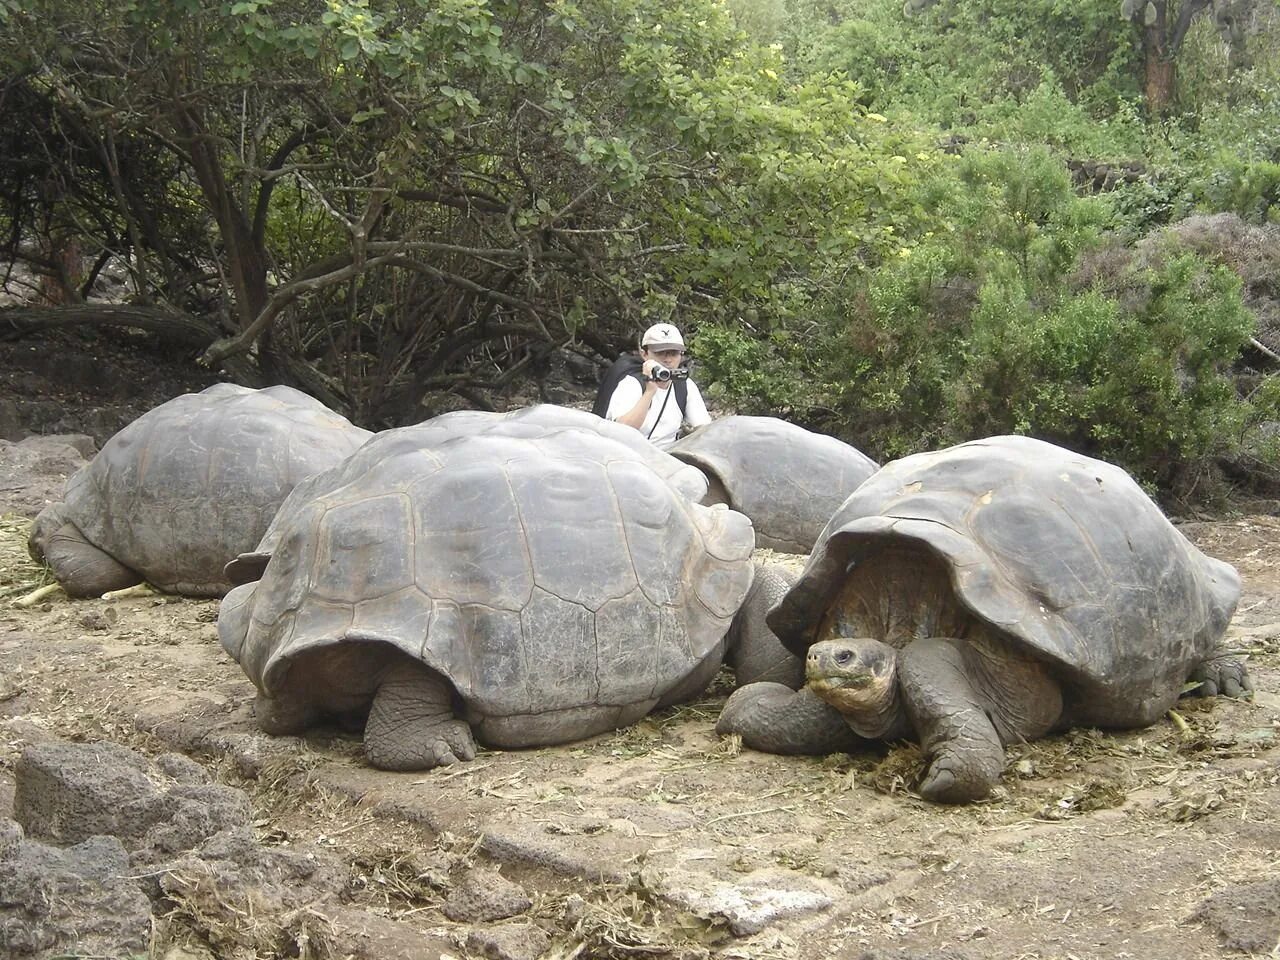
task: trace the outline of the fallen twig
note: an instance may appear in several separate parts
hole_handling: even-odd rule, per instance
[[[25,608],[33,606],[60,589],[62,589],[58,583],[51,583],[41,587],[13,601],[12,606]]]

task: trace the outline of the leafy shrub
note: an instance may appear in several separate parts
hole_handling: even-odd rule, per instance
[[[1247,162],[1232,158],[1227,160],[1192,186],[1201,209],[1234,212],[1247,221],[1258,223],[1280,223],[1280,163],[1261,161]]]
[[[956,171],[955,223],[896,261],[874,270],[852,290],[827,330],[833,346],[824,371],[838,422],[833,430],[882,459],[994,433],[1032,434],[1120,463],[1152,486],[1176,495],[1209,495],[1202,478],[1216,476],[1218,463],[1248,452],[1262,460],[1274,455],[1254,440],[1265,423],[1280,418],[1276,389],[1267,382],[1243,397],[1237,387],[1235,365],[1256,328],[1256,318],[1244,305],[1238,273],[1198,252],[1204,229],[1191,229],[1185,243],[1170,231],[1133,249],[1116,242],[1099,251],[1107,205],[1073,196],[1060,167],[1047,152],[1006,150],[967,156]]]

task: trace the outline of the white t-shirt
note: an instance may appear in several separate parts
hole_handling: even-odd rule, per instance
[[[659,390],[652,399],[640,432],[660,448],[665,448],[674,443],[683,421],[692,428],[706,425],[712,421],[697,385],[689,378],[687,385],[686,409],[682,419],[673,384],[665,391]],[[614,420],[630,411],[642,397],[644,388],[634,376],[625,376],[619,383],[611,397],[606,415],[608,420]],[[664,394],[669,395],[664,408]]]

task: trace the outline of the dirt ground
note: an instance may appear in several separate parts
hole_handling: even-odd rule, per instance
[[[927,804],[911,791],[918,758],[910,747],[861,756],[786,758],[755,753],[718,738],[713,725],[730,683],[723,677],[703,699],[612,734],[557,748],[514,752],[484,751],[471,763],[420,774],[389,774],[365,766],[358,741],[337,731],[319,731],[304,739],[263,737],[251,718],[252,686],[216,642],[217,603],[152,595],[74,602],[57,593],[28,608],[12,605],[45,576],[25,555],[26,519],[0,498],[0,817],[12,807],[14,759],[25,745],[50,738],[117,741],[149,754],[179,749],[253,798],[258,838],[268,844],[315,844],[337,855],[350,871],[343,898],[352,907],[394,922],[404,940],[381,953],[386,957],[619,958],[936,958],[1125,958],[1143,960],[1280,955],[1280,517],[1251,512],[1181,527],[1203,550],[1238,566],[1245,590],[1228,642],[1249,656],[1257,694],[1252,701],[1190,700],[1150,729],[1117,733],[1083,730],[1009,749],[1008,774],[989,801],[957,809]],[[533,905],[512,920],[451,920],[443,908],[465,873],[495,869],[526,892]],[[156,927],[155,957],[222,957],[199,916],[176,911]],[[319,956],[298,938],[256,945],[235,956]],[[517,940],[475,938],[520,925]],[[30,486],[11,476],[0,491],[21,492]]]
[[[215,641],[216,602],[153,596],[73,602],[57,595],[28,610],[9,604],[40,572],[20,554],[26,521],[11,515],[3,523],[0,632],[0,814],[12,795],[12,764],[22,745],[52,736],[78,741],[114,740],[151,753],[181,749],[254,798],[260,835],[273,843],[312,842],[332,849],[350,866],[350,899],[438,942],[466,943],[467,925],[452,924],[440,913],[456,860],[495,861],[535,899],[529,916],[553,937],[546,956],[1164,958],[1275,956],[1280,927],[1280,574],[1274,562],[1280,519],[1258,515],[1187,525],[1186,532],[1206,550],[1239,566],[1247,586],[1230,642],[1250,654],[1257,693],[1253,702],[1187,700],[1177,715],[1147,730],[1119,733],[1081,731],[1010,749],[1010,772],[995,798],[960,810],[928,805],[910,792],[914,753],[789,759],[737,750],[712,730],[726,684],[693,705],[651,717],[636,727],[561,748],[516,752],[485,751],[471,764],[417,775],[386,774],[363,766],[357,741],[327,730],[304,740],[261,737],[251,721],[249,683]],[[451,954],[424,944],[424,958]]]

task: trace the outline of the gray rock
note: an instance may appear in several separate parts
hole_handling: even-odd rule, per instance
[[[14,818],[23,826],[29,837],[65,844],[76,843],[97,835],[112,835],[133,841],[139,840],[167,813],[163,794],[147,775],[145,758],[117,744],[52,742],[28,746],[21,754],[15,768]]]
[[[253,811],[248,797],[242,790],[219,784],[197,785],[180,784],[171,789],[166,796],[169,815],[148,832],[144,845],[151,850],[164,853],[176,853],[193,849],[222,830],[248,826],[252,822]]]
[[[460,922],[482,923],[505,919],[524,913],[533,903],[521,886],[507,879],[494,869],[480,869],[468,872],[455,884],[443,906],[443,911],[448,918]]]
[[[550,936],[538,926],[528,923],[511,923],[473,930],[468,934],[466,945],[468,955],[493,960],[537,960],[547,949],[550,943]]]
[[[24,831],[20,824],[11,819],[3,818],[0,822],[0,861],[7,859],[16,853],[20,843],[24,838]]]
[[[1219,890],[1200,904],[1191,918],[1204,923],[1216,931],[1224,948],[1254,955],[1271,955],[1280,943],[1280,877],[1256,882],[1229,886]]]
[[[221,917],[225,923],[235,925],[238,911],[269,915],[285,912],[335,896],[343,887],[346,872],[331,854],[309,846],[273,847],[257,842],[249,826],[221,831],[191,853],[173,861],[160,878],[160,888],[167,896],[181,896],[208,917]]]
[[[96,837],[64,850],[31,840],[20,840],[13,854],[0,860],[0,956],[12,958],[30,957],[83,956],[121,957],[146,953],[151,931],[150,903],[128,876],[128,857],[119,840],[109,837]]]
[[[178,753],[164,753],[155,758],[155,765],[163,774],[179,783],[190,784],[201,784],[210,782],[209,774],[204,767],[184,754]]]

